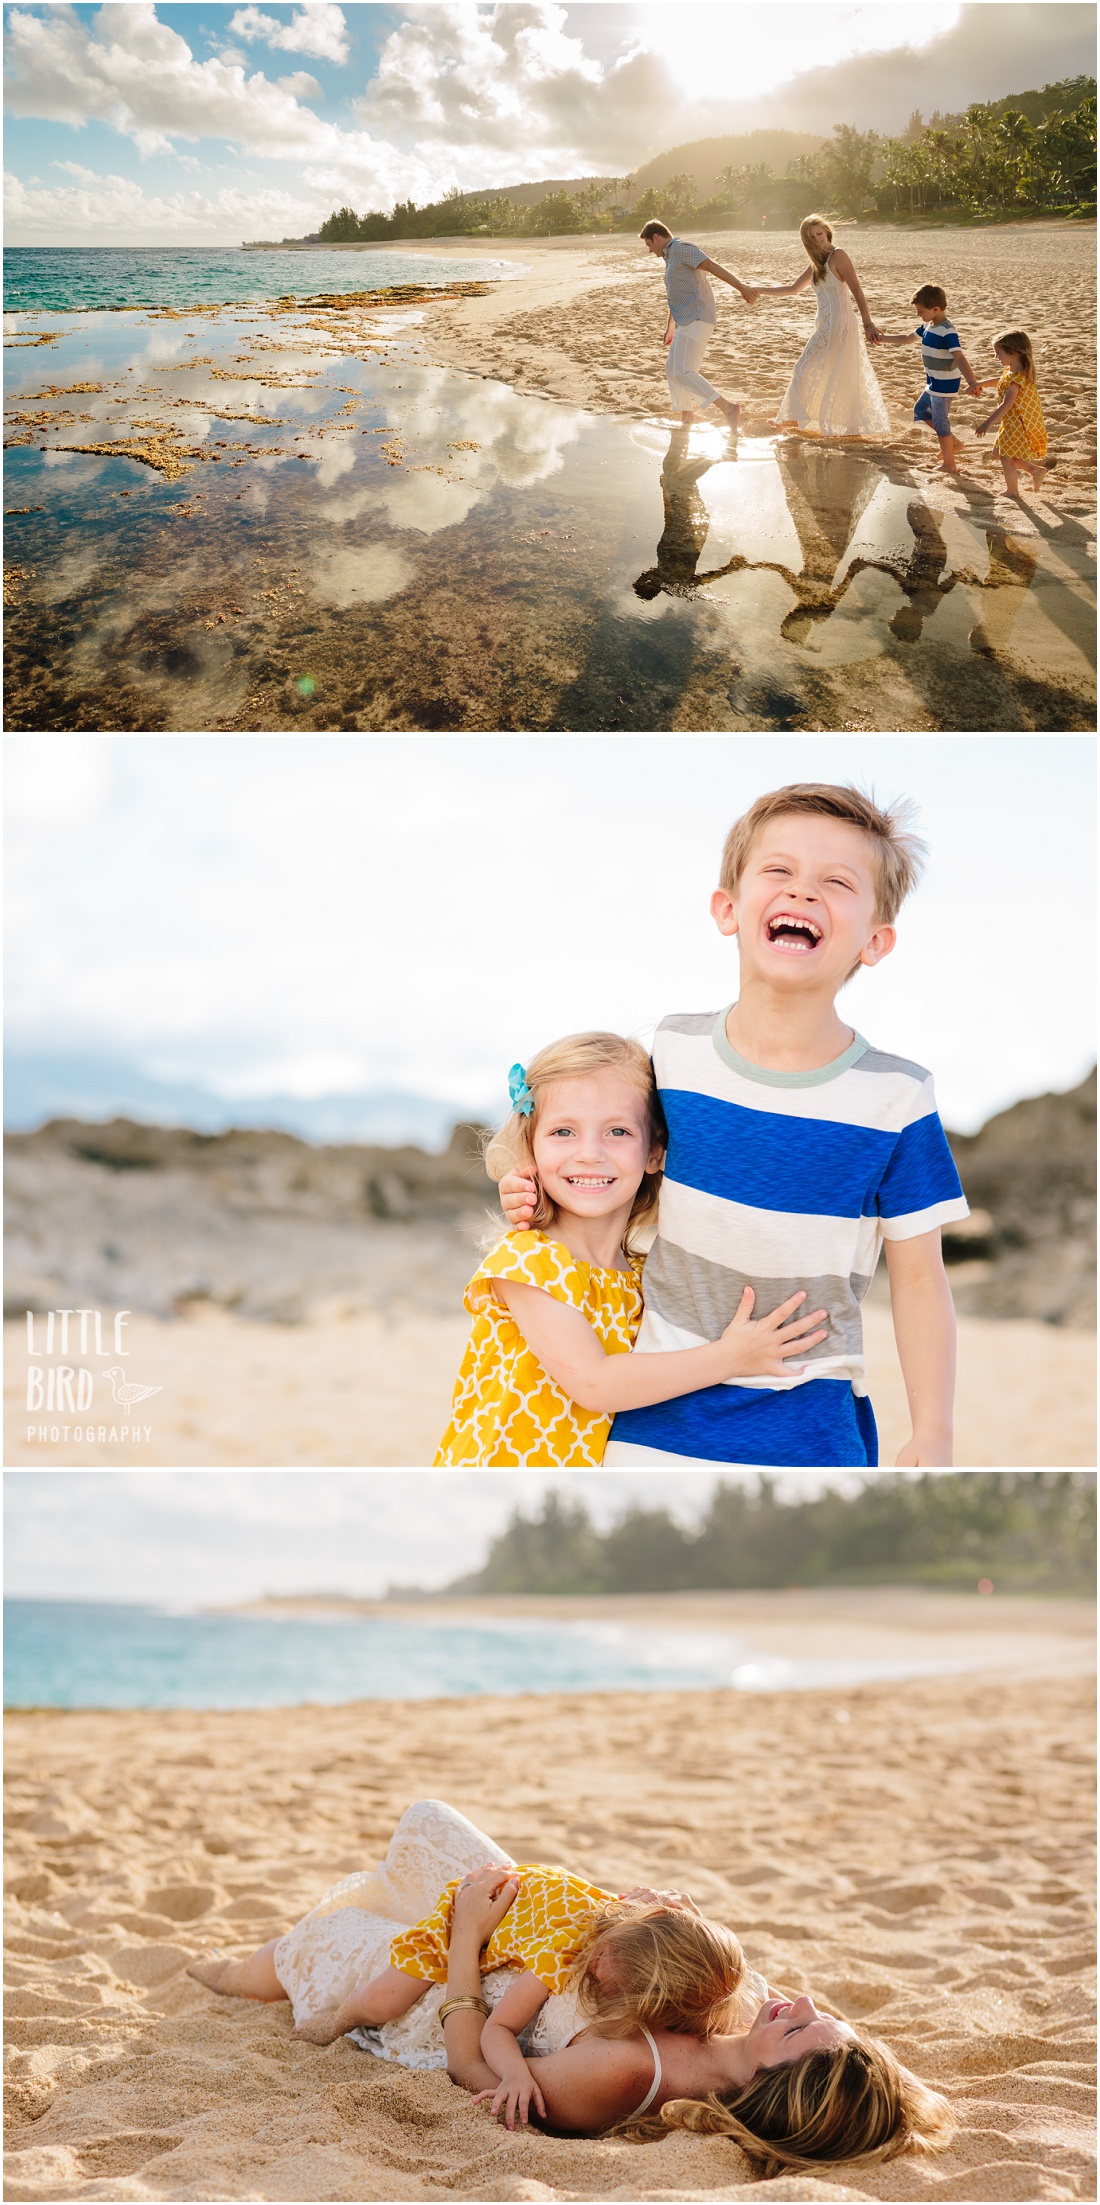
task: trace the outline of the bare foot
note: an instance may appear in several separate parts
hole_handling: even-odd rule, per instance
[[[720,401],[719,406],[726,423],[732,434],[736,432],[738,425],[741,404],[732,402]]]
[[[225,1995],[242,1995],[237,1986],[245,1963],[227,1958],[219,1953],[196,1958],[187,1965],[186,1973],[209,1988]]]
[[[347,2028],[356,2024],[345,2020],[342,2007],[330,2007],[313,2017],[298,2024],[291,2033],[295,2039],[324,2046],[330,2044],[346,2033]]]

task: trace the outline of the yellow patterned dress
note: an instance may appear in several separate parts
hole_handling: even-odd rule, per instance
[[[592,1467],[601,1463],[612,1419],[572,1402],[539,1363],[493,1285],[498,1278],[539,1287],[555,1299],[578,1309],[592,1326],[607,1353],[628,1352],[637,1336],[643,1308],[640,1280],[644,1258],[632,1259],[629,1271],[606,1270],[574,1259],[566,1247],[538,1230],[511,1231],[493,1248],[467,1286],[463,1304],[475,1319],[455,1387],[451,1420],[434,1461],[436,1467]]]
[[[559,1868],[520,1863],[514,1871],[522,1882],[514,1903],[492,1935],[480,1958],[483,1974],[497,1968],[512,1967],[536,1974],[550,1993],[561,1993],[568,1988],[576,1961],[594,1933],[597,1910],[615,1896]],[[461,1878],[448,1883],[431,1915],[394,1938],[390,1950],[390,1966],[432,1983],[446,1983],[453,1903]]]
[[[1017,393],[1015,403],[999,425],[993,449],[1002,457],[1034,463],[1045,459],[1048,447],[1044,418],[1036,384],[1025,376],[1022,371],[1006,372],[1001,375],[998,384],[998,403],[1003,402],[1009,388],[1015,385]]]

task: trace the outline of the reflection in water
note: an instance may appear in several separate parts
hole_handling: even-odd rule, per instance
[[[357,348],[255,315],[153,324],[138,314],[76,316],[48,352],[9,351],[9,723],[12,727],[467,728],[830,728],[959,727],[1074,727],[1092,724],[1087,531],[1066,513],[999,524],[954,488],[920,489],[900,466],[794,439],[741,439],[593,416],[412,359],[398,321],[389,360],[378,359],[378,324]],[[643,566],[659,478],[663,517],[654,563]]]

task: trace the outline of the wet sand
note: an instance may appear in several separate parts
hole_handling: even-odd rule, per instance
[[[707,424],[674,438],[662,369],[660,273],[629,240],[531,246],[529,274],[476,296],[219,311],[14,316],[8,355],[8,725],[13,728],[429,730],[1091,730],[1095,720],[1095,565],[1091,379],[1083,371],[1093,306],[1089,237],[1057,231],[936,234],[938,262],[984,343],[1026,280],[1045,314],[1040,384],[1061,463],[1037,498],[1013,505],[987,450],[958,485],[929,477],[930,441],[912,426],[913,351],[878,352],[895,431],[879,444],[835,445],[776,433],[768,420],[813,319],[803,301],[724,309],[711,353],[715,378],[748,390],[739,444]],[[857,242],[875,311],[901,310],[921,237],[868,231]],[[706,239],[751,274],[789,275],[790,239]]]
[[[1009,326],[1032,334],[1050,447],[1060,462],[1044,491],[1044,502],[1073,504],[1096,485],[1095,225],[1038,224],[965,230],[841,226],[836,236],[853,258],[873,317],[888,331],[911,329],[916,318],[907,301],[922,282],[939,281],[977,379],[996,379],[992,340]],[[522,241],[513,257],[529,262],[530,272],[480,300],[432,307],[426,329],[435,358],[594,410],[647,413],[668,411],[662,344],[665,310],[661,268],[636,239]],[[727,286],[714,282],[720,313],[704,371],[716,386],[746,401],[746,424],[773,418],[791,371],[815,324],[812,295],[762,301],[749,310]],[[701,231],[697,239],[711,257],[749,283],[787,284],[806,266],[796,231]],[[876,347],[872,358],[893,422],[889,447],[929,466],[936,457],[932,436],[912,423],[912,406],[923,384],[917,347]],[[966,473],[999,492],[1004,482],[989,439],[968,447]],[[952,409],[962,436],[996,404],[992,390],[981,403],[962,396]]]
[[[428,1466],[449,1417],[451,1393],[467,1332],[466,1318],[407,1314],[391,1320],[365,1314],[294,1326],[255,1323],[198,1303],[191,1317],[167,1323],[136,1315],[128,1328],[133,1378],[161,1390],[139,1408],[141,1438],[136,1441],[101,1379],[94,1400],[94,1429],[116,1438],[66,1443],[58,1421],[26,1414],[26,1325],[8,1322],[5,1382],[6,1461],[13,1466],[132,1465]],[[1095,1336],[1031,1321],[960,1317],[955,1463],[961,1468],[1090,1466],[1095,1463]],[[863,1309],[870,1385],[880,1436],[880,1461],[889,1467],[909,1435],[906,1399],[887,1308],[873,1301]],[[58,1437],[28,1441],[28,1428]]]
[[[361,1704],[241,1713],[27,1713],[8,1718],[9,2199],[746,2199],[763,2194],[729,2141],[681,2134],[651,2145],[505,2134],[439,2073],[405,2073],[341,2043],[326,2050],[291,2041],[289,2007],[218,1999],[185,1976],[186,1959],[210,1943],[243,1952],[285,1929],[336,1878],[377,1860],[403,1807],[425,1792],[449,1799],[518,1856],[560,1859],[611,1888],[676,1879],[742,1936],[750,1962],[787,1993],[805,1988],[873,2034],[953,2100],[961,2131],[944,2156],[779,2180],[766,2193],[777,2200],[1068,2200],[1092,2196],[1091,1684],[1063,1674],[949,1677],[793,1695],[674,1693]],[[959,1613],[988,1628],[987,1603],[959,1603]]]

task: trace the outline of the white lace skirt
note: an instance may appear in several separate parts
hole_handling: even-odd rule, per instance
[[[399,1929],[410,1927],[432,1911],[443,1889],[454,1878],[486,1865],[513,1866],[511,1857],[458,1812],[438,1800],[416,1801],[400,1819],[384,1860],[376,1869],[349,1876],[328,1890],[317,1906],[277,1943],[273,1957],[276,1974],[292,2004],[296,2025],[343,2001],[361,1983],[388,1968],[390,1946]],[[431,1984],[404,2015],[379,2027],[349,2032],[354,2041],[377,2055],[416,2069],[445,2068],[446,2053],[437,2011],[445,1996],[444,1986]],[[525,2052],[542,2054],[561,2049],[586,2024],[573,1993],[551,1994],[520,2041]],[[515,1970],[501,1968],[482,1976],[483,1997],[494,2008],[515,1978]]]

